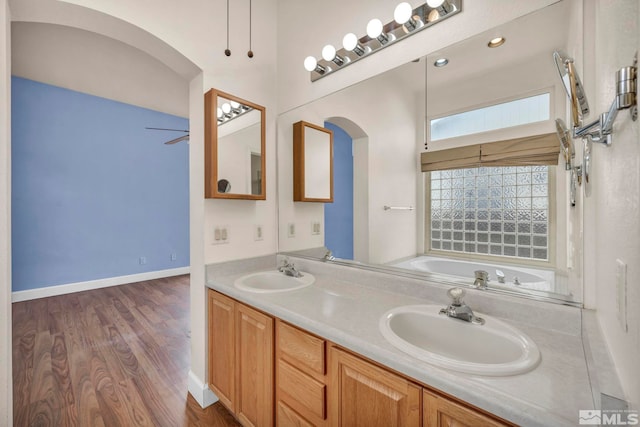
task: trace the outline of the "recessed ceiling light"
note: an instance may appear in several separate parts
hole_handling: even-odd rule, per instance
[[[496,48],[504,44],[506,40],[504,37],[496,37],[489,41],[488,46],[488,47],[492,48]]]
[[[447,58],[440,58],[436,60],[433,65],[436,67],[443,67],[447,65],[449,61],[448,60]]]

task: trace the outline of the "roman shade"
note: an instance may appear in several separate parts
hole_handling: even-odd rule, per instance
[[[421,153],[421,172],[426,172],[451,169],[469,168],[483,166],[515,166],[538,165],[558,165],[560,146],[555,133],[544,134],[461,147],[430,152]]]

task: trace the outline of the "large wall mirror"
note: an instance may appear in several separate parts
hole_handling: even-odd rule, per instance
[[[330,249],[333,261],[458,285],[474,285],[476,269],[488,271],[490,290],[579,305],[582,300],[582,209],[580,199],[573,208],[569,202],[569,180],[562,165],[520,165],[437,168],[432,172],[423,172],[421,153],[522,138],[527,139],[555,133],[555,117],[567,117],[566,97],[553,62],[553,51],[560,50],[580,59],[582,48],[580,5],[569,2],[559,2],[443,49],[278,116],[278,155],[279,250],[322,259]],[[334,131],[334,202],[330,204],[302,204],[292,202],[292,125],[301,119],[321,124]],[[501,47],[490,48],[487,43],[500,35],[507,40]],[[496,124],[485,129],[476,122],[486,122],[490,116]],[[443,57],[449,61],[443,68],[433,65]],[[292,223],[297,233],[290,233]]]
[[[265,142],[265,107],[212,88],[205,95],[205,198],[216,198],[262,200],[266,199]]]

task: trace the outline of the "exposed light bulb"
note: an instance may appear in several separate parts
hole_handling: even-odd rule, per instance
[[[227,114],[231,112],[231,105],[228,103],[223,103],[221,107],[224,114]]]
[[[336,56],[336,50],[334,46],[330,44],[327,44],[322,50],[322,56],[324,60],[328,61],[332,61]]]
[[[309,56],[305,58],[304,63],[304,67],[307,71],[311,72],[315,70],[317,66],[317,62],[316,58],[312,56]]]
[[[432,8],[437,8],[441,6],[444,2],[444,0],[427,0],[427,5]]]
[[[366,28],[367,34],[370,38],[374,39],[381,35],[383,31],[383,25],[382,23],[379,19],[375,18],[369,21]]]
[[[343,41],[343,46],[345,50],[349,51],[353,51],[356,47],[358,43],[358,39],[356,35],[353,33],[349,33],[344,36]]]
[[[410,4],[406,2],[402,2],[397,5],[394,11],[394,20],[400,25],[404,24],[410,20],[413,10]]]
[[[235,101],[231,101],[230,104],[233,110],[234,109],[238,109],[240,107],[240,103],[239,103]]]

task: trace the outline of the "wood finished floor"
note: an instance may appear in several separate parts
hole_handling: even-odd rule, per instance
[[[23,302],[13,304],[13,367],[14,427],[31,426],[128,426],[240,426],[229,412],[218,403],[203,410],[186,391],[190,357],[189,302],[189,276],[185,275]]]

